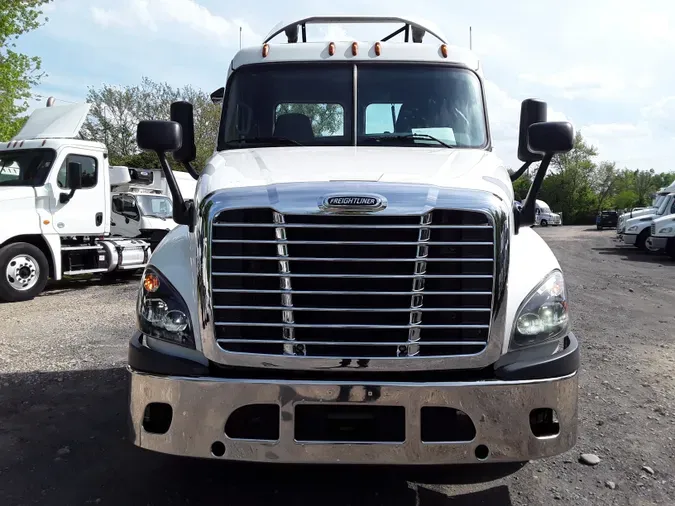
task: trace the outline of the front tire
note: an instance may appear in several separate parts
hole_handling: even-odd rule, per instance
[[[547,220],[542,220],[541,219],[540,226],[545,227],[549,226],[548,225],[548,224]]]
[[[645,251],[649,251],[646,245],[646,241],[652,231],[648,228],[644,230],[638,235],[638,236],[636,240],[636,245],[638,249]]]
[[[15,302],[31,300],[43,291],[47,283],[49,275],[49,265],[46,257],[40,249],[30,243],[14,243],[0,249],[0,300],[8,302]]]

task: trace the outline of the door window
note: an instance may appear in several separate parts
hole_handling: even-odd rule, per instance
[[[95,157],[71,154],[66,157],[60,169],[57,178],[57,184],[60,189],[69,189],[67,178],[67,167],[69,163],[74,162],[80,163],[82,167],[82,189],[92,188],[96,186],[98,173],[97,168],[97,161]]]
[[[136,220],[140,219],[140,215],[138,209],[135,199],[127,196],[122,198],[123,208],[123,215],[131,219]]]
[[[112,199],[112,208],[114,213],[118,214],[122,214],[123,212],[123,205],[122,198],[119,196],[114,196]]]

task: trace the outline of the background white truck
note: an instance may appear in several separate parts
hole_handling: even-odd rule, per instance
[[[132,181],[112,187],[111,235],[118,236],[143,239],[149,242],[153,250],[170,230],[177,226],[173,219],[173,207],[171,195],[166,179],[161,170],[121,167],[121,169],[129,171],[132,176]],[[196,185],[195,181],[189,174],[176,171],[174,175],[179,189],[184,199],[192,199]]]
[[[544,227],[551,225],[552,226],[558,226],[562,225],[562,220],[560,214],[552,212],[548,204],[541,200],[536,200],[535,207],[535,224]]]
[[[664,199],[671,193],[675,193],[675,181],[670,186],[661,188],[655,194],[649,207],[639,208],[635,208],[628,212],[621,214],[618,219],[617,226],[617,234],[623,234],[626,230],[626,220],[656,213]]]
[[[663,250],[675,260],[675,208],[671,207],[671,213],[654,219],[651,224],[651,231],[650,238],[647,240],[650,251],[656,251]]]
[[[18,301],[31,299],[43,290],[49,278],[59,280],[65,275],[96,273],[119,273],[137,270],[145,266],[151,254],[149,243],[143,240],[110,237],[111,187],[130,181],[130,173],[124,170],[109,170],[107,148],[101,143],[75,139],[89,109],[89,103],[36,109],[14,139],[0,143],[0,272],[0,301]]]
[[[651,227],[654,220],[675,213],[675,193],[670,193],[663,198],[657,210],[651,213],[628,219],[625,222],[625,232],[619,236],[624,243],[629,245],[633,245],[645,251],[655,251],[656,249],[651,240]]]
[[[279,25],[259,46],[239,50],[229,67],[216,150],[198,179],[194,201],[187,203],[172,183],[174,219],[179,224],[155,250],[139,286],[137,324],[129,349],[131,441],[146,449],[175,455],[273,463],[424,464],[523,462],[568,451],[576,442],[579,350],[570,325],[564,276],[555,255],[533,229],[536,196],[554,154],[572,150],[574,131],[568,122],[546,122],[546,103],[527,99],[522,105],[518,154],[525,166],[541,161],[521,211],[515,207],[512,182],[519,173],[510,174],[492,150],[481,66],[473,53],[447,44],[441,33],[420,21],[391,17],[328,16],[307,18]],[[145,121],[138,124],[137,141],[142,149],[156,151],[169,181],[173,179],[166,153],[188,167],[195,159],[192,105],[173,103],[170,121]],[[400,28],[361,40],[307,41],[307,25],[327,23],[397,24]],[[311,110],[338,110],[336,125],[319,127]],[[287,43],[272,42],[284,34]]]

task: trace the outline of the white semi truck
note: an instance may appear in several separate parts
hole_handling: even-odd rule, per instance
[[[130,181],[129,171],[109,170],[107,148],[101,143],[75,139],[89,109],[89,103],[36,109],[14,139],[0,143],[0,265],[0,301],[26,301],[41,293],[49,279],[58,280],[67,275],[137,271],[145,266],[151,254],[150,244],[142,240],[122,237],[110,238],[111,187]]]
[[[652,200],[651,206],[642,208],[636,208],[619,216],[617,223],[617,234],[620,235],[626,231],[626,221],[630,219],[656,213],[664,199],[671,193],[675,193],[675,181],[670,186],[661,188],[657,191]]]
[[[178,225],[173,220],[173,207],[171,194],[166,179],[160,169],[150,169],[119,167],[135,176],[131,181],[112,187],[111,234],[115,236],[144,239],[149,242],[153,251],[168,232]],[[184,199],[192,199],[196,185],[195,181],[188,173],[175,171],[174,175],[180,192]]]
[[[665,250],[663,251],[675,260],[675,208],[671,208],[671,213],[654,219],[651,224],[651,231],[650,236],[647,242],[650,250],[655,251]]]
[[[173,229],[155,251],[143,275],[137,303],[137,329],[130,341],[128,367],[130,374],[129,412],[133,443],[149,450],[182,456],[277,463],[426,464],[522,462],[562,453],[574,446],[577,434],[579,344],[570,327],[568,294],[562,269],[546,243],[533,230],[536,196],[553,155],[573,148],[573,127],[568,122],[547,122],[545,102],[527,99],[521,106],[519,153],[524,168],[511,175],[493,151],[481,67],[471,51],[448,45],[443,35],[422,22],[402,18],[335,16],[306,18],[277,26],[259,46],[239,50],[232,62],[222,96],[222,116],[216,150],[199,177],[194,200],[186,203],[172,183],[174,221],[185,225]],[[172,106],[171,121],[143,121],[137,127],[138,146],[157,153],[169,180],[173,179],[166,153],[188,167],[194,159],[192,105],[179,101]],[[306,27],[318,23],[400,24],[394,34],[377,33],[369,40],[308,41]],[[536,160],[541,163],[521,211],[514,204],[513,181]]]
[[[546,227],[550,225],[553,226],[558,226],[562,225],[562,220],[560,214],[552,212],[549,206],[546,202],[537,199],[535,205],[535,224],[539,226]]]
[[[644,214],[638,217],[631,218],[625,221],[625,232],[619,235],[623,243],[636,246],[640,249],[647,251],[654,251],[658,250],[651,239],[651,226],[654,221],[668,215],[675,213],[675,193],[670,193],[664,197],[656,211],[649,214]]]

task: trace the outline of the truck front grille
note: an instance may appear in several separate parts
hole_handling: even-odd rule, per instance
[[[416,356],[436,357],[477,354],[487,346],[492,311],[494,260],[494,230],[485,213],[437,209],[420,216],[308,215],[281,214],[267,208],[225,210],[217,214],[212,224],[211,244],[212,298],[216,341],[227,352],[333,358],[388,358]]]

